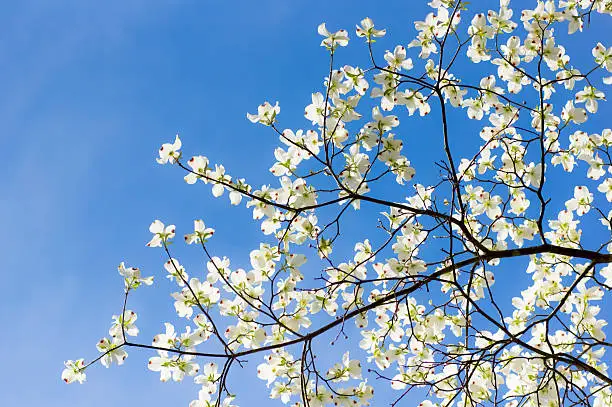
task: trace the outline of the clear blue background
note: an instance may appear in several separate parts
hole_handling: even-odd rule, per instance
[[[191,229],[193,219],[202,218],[217,229],[213,252],[231,257],[235,265],[248,266],[248,252],[255,246],[259,227],[250,221],[250,210],[229,210],[227,200],[213,200],[208,187],[190,187],[183,182],[181,171],[154,163],[158,147],[180,131],[187,154],[205,154],[214,162],[222,162],[233,176],[246,176],[254,186],[271,181],[267,173],[277,140],[270,132],[250,124],[244,116],[264,100],[281,101],[283,125],[295,128],[308,126],[302,115],[311,93],[320,89],[327,67],[327,55],[320,46],[316,26],[325,20],[331,30],[346,28],[351,33],[352,45],[341,53],[342,63],[366,65],[365,47],[354,35],[354,25],[366,16],[390,30],[390,42],[380,42],[379,54],[398,43],[407,44],[415,32],[411,21],[425,17],[426,1],[354,2],[299,1],[156,1],[134,0],[100,2],[42,1],[4,2],[0,19],[0,139],[3,152],[0,203],[0,245],[2,253],[0,310],[2,358],[0,406],[81,406],[186,405],[198,395],[192,383],[160,385],[158,374],[146,370],[149,353],[132,350],[125,366],[108,370],[99,365],[89,370],[87,384],[67,386],[60,381],[63,360],[96,357],[95,343],[106,334],[111,315],[121,311],[122,282],[115,269],[120,260],[142,269],[145,275],[156,275],[155,287],[140,290],[130,300],[130,307],[139,313],[140,340],[146,343],[163,328],[161,323],[174,315],[164,274],[162,252],[143,247],[150,237],[147,226],[155,219],[177,224],[179,236]],[[238,393],[243,406],[269,405],[264,382],[253,377],[257,359],[242,372],[235,368],[232,389]],[[439,150],[409,143],[416,152],[408,158],[425,170]],[[420,135],[425,134],[434,121],[428,120],[416,125]],[[194,260],[190,265],[195,272],[204,265]],[[591,42],[583,55],[590,56]],[[528,2],[514,2],[519,8]]]

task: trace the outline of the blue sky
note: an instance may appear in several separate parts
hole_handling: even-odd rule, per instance
[[[162,322],[174,314],[161,266],[164,260],[161,252],[143,247],[150,237],[148,226],[154,218],[178,224],[180,236],[190,229],[192,220],[200,217],[217,229],[214,251],[246,267],[250,250],[256,245],[258,226],[250,221],[250,211],[228,209],[227,200],[213,200],[207,187],[188,187],[177,169],[158,166],[154,161],[159,146],[180,131],[187,153],[207,155],[213,162],[222,162],[232,175],[245,176],[255,185],[271,181],[267,174],[276,138],[261,127],[253,127],[244,116],[264,100],[281,101],[283,124],[295,128],[308,125],[301,115],[313,91],[320,89],[328,60],[315,27],[324,20],[331,29],[346,28],[351,32],[358,20],[370,15],[378,25],[389,27],[393,43],[381,43],[379,52],[400,42],[407,43],[414,32],[411,21],[425,16],[425,2],[385,2],[385,8],[373,1],[352,1],[350,6],[322,1],[156,1],[134,0],[95,2],[41,0],[5,3],[0,20],[0,89],[0,139],[4,151],[0,221],[5,231],[0,236],[3,257],[0,316],[4,331],[0,342],[5,352],[0,377],[0,405],[9,406],[187,405],[198,393],[192,384],[160,384],[158,374],[145,370],[149,353],[132,351],[125,367],[106,369],[100,365],[90,369],[86,386],[64,386],[59,377],[64,359],[96,356],[95,343],[106,334],[112,315],[121,312],[122,283],[115,269],[120,260],[142,269],[145,275],[155,275],[158,283],[152,288],[139,290],[129,303],[138,314],[143,343],[162,330]],[[252,377],[257,359],[246,373],[237,369],[234,390],[250,398],[243,406],[266,405],[265,383]],[[362,64],[366,55],[360,40],[343,52],[347,63]],[[425,131],[432,122],[425,122],[420,129]],[[201,267],[193,255],[193,267]]]

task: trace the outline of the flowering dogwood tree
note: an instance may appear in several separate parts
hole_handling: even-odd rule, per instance
[[[329,69],[322,89],[313,93],[301,129],[282,126],[279,103],[264,102],[247,118],[256,125],[268,126],[281,142],[274,152],[269,185],[253,185],[200,155],[187,156],[179,138],[160,147],[158,164],[180,167],[188,184],[210,184],[214,198],[229,195],[229,204],[248,208],[261,227],[262,241],[251,253],[248,268],[236,267],[209,247],[215,231],[200,219],[183,239],[205,257],[207,272],[186,271],[169,244],[175,240],[177,229],[156,219],[150,226],[151,238],[147,245],[162,252],[164,273],[177,290],[172,295],[178,319],[151,340],[135,341],[137,314],[129,309],[129,298],[136,289],[153,283],[153,277],[143,277],[138,268],[118,265],[125,284],[125,300],[107,336],[98,341],[98,359],[67,361],[62,377],[65,382],[83,382],[91,364],[122,365],[133,347],[152,353],[147,369],[159,373],[161,381],[191,379],[201,388],[190,407],[233,406],[237,401],[227,379],[237,367],[249,369],[269,387],[271,402],[307,407],[377,405],[373,388],[395,394],[396,403],[417,397],[422,406],[612,406],[612,389],[605,315],[612,283],[612,157],[612,130],[604,127],[589,135],[585,122],[593,120],[604,97],[603,87],[612,82],[612,49],[588,35],[597,13],[612,15],[612,2],[604,0],[527,1],[533,9],[513,10],[508,0],[501,0],[494,10],[476,10],[461,0],[431,0],[432,11],[414,24],[419,34],[409,42],[381,55],[375,41],[388,33],[365,17],[354,32],[370,59],[367,67],[338,63],[352,33],[320,25],[321,45],[329,53]],[[408,139],[412,145],[431,143],[443,150],[443,159],[430,168],[413,168],[410,155],[424,153],[402,149]],[[561,42],[581,35],[580,43],[592,50],[592,58],[572,59]],[[439,116],[439,128],[430,134],[414,131],[423,115]],[[370,228],[366,240],[342,233],[344,225],[357,219],[361,228]],[[317,345],[332,342],[339,352],[317,359]],[[418,180],[421,171],[438,174],[436,182],[425,186]],[[514,285],[495,285],[496,276],[511,274]],[[570,185],[568,194],[557,186]]]

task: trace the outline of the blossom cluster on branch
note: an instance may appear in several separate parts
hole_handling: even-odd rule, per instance
[[[186,270],[170,249],[178,228],[155,219],[147,246],[163,251],[165,274],[177,291],[171,294],[184,333],[167,321],[164,331],[145,344],[130,339],[138,334],[136,313],[127,308],[128,296],[142,285],[152,285],[153,279],[121,263],[118,270],[125,283],[125,298],[120,315],[115,315],[108,335],[97,344],[101,356],[86,364],[83,359],[67,361],[62,377],[66,382],[85,381],[85,369],[99,360],[102,365],[123,364],[129,347],[154,352],[147,367],[165,381],[192,378],[201,389],[189,407],[234,406],[237,401],[226,379],[237,366],[248,368],[268,386],[271,398],[296,407],[375,406],[374,388],[396,392],[395,405],[413,393],[424,398],[421,407],[524,406],[612,406],[606,318],[601,316],[612,287],[612,130],[606,127],[590,135],[584,123],[592,123],[605,96],[603,87],[612,83],[612,48],[593,40],[590,60],[572,60],[562,41],[582,34],[587,44],[591,21],[612,14],[612,3],[606,0],[532,1],[533,8],[516,12],[507,0],[501,0],[494,10],[478,10],[461,0],[430,0],[431,12],[415,24],[417,37],[377,56],[376,43],[388,34],[365,17],[354,32],[364,43],[371,62],[365,68],[336,62],[351,38],[347,30],[330,31],[324,23],[317,28],[329,56],[329,67],[322,91],[314,92],[304,112],[306,128],[281,128],[279,103],[263,102],[247,119],[267,127],[279,140],[270,169],[273,183],[257,186],[227,173],[225,167],[199,155],[184,157],[180,137],[160,147],[158,163],[180,167],[188,184],[209,184],[216,199],[228,195],[230,204],[249,208],[263,235],[258,247],[249,253],[250,265],[244,269],[213,253],[214,230],[198,219],[184,242],[201,250],[207,265],[203,275]],[[437,183],[421,184],[416,168],[404,146],[418,137],[438,147],[444,158],[436,163]],[[400,120],[415,121],[426,115],[439,115],[439,127],[424,137],[400,126]],[[356,240],[340,231],[356,210],[362,212],[361,225],[373,228],[367,240]],[[522,288],[516,297],[494,283],[501,273],[511,273]],[[343,351],[320,360],[315,346],[330,339]],[[550,186],[556,178],[572,185],[572,195],[566,196]],[[481,122],[473,135],[468,124],[458,125],[454,109],[468,122]],[[457,138],[468,155],[457,153]]]

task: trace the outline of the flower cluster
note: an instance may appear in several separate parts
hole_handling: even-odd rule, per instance
[[[210,184],[213,198],[228,196],[231,205],[249,208],[263,238],[240,264],[214,253],[214,230],[198,219],[184,242],[205,257],[204,274],[170,250],[177,228],[155,219],[147,247],[162,247],[164,273],[177,291],[171,293],[178,322],[187,325],[181,334],[170,321],[150,344],[137,344],[127,337],[137,335],[136,314],[127,308],[128,294],[143,285],[151,285],[154,277],[142,277],[138,268],[119,265],[126,296],[122,312],[114,317],[108,336],[97,343],[102,365],[123,364],[130,346],[141,346],[156,352],[147,365],[165,381],[192,378],[201,389],[189,407],[234,406],[235,398],[227,378],[233,365],[258,360],[256,375],[268,386],[270,398],[295,407],[374,406],[374,387],[386,385],[397,392],[397,402],[416,388],[424,389],[422,407],[500,405],[515,407],[587,405],[597,407],[612,406],[605,300],[612,286],[612,159],[612,129],[592,130],[606,97],[602,87],[611,83],[612,48],[593,40],[587,60],[574,59],[569,35],[585,35],[594,14],[612,14],[609,2],[602,0],[534,1],[531,9],[513,10],[509,0],[500,0],[493,10],[473,10],[466,1],[430,0],[431,12],[415,23],[416,37],[406,44],[394,44],[378,58],[374,43],[388,33],[366,17],[356,27],[355,35],[364,42],[371,61],[368,66],[336,65],[339,52],[350,43],[347,30],[329,31],[324,23],[317,28],[332,63],[321,89],[311,93],[303,127],[283,128],[278,103],[263,102],[247,120],[267,127],[278,139],[268,167],[270,182],[256,187],[200,154],[183,161],[181,139],[162,145],[157,162],[182,167],[188,185]],[[68,383],[85,381],[85,361],[67,361],[61,378]],[[439,126],[431,127],[414,121],[426,115],[440,117]],[[430,142],[439,147],[434,154],[428,147]],[[329,343],[342,352],[325,350]]]

